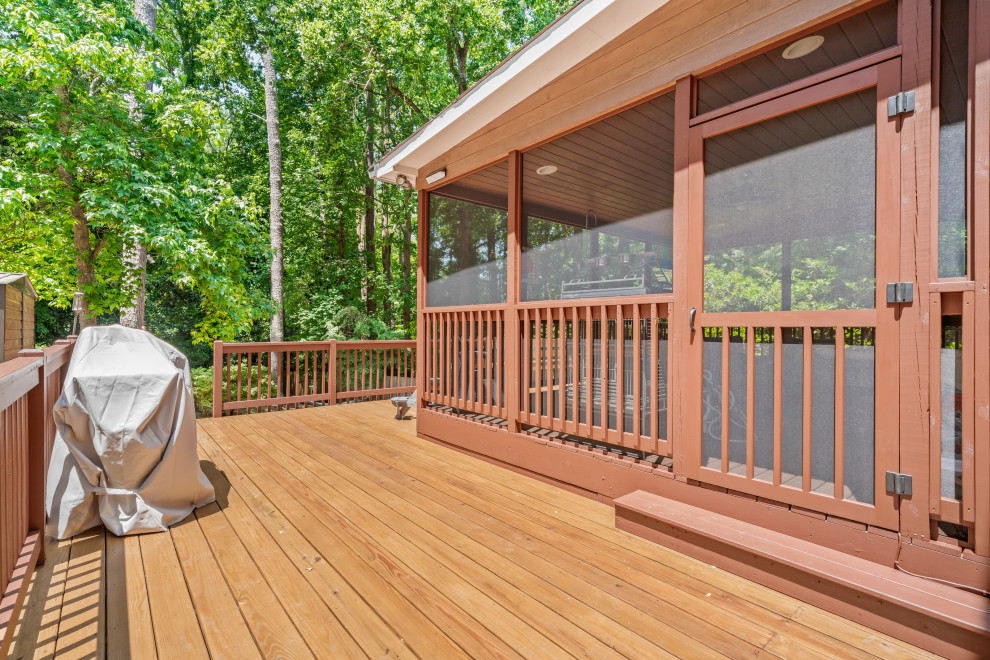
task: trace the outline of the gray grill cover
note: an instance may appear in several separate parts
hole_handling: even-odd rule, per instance
[[[76,342],[61,395],[54,408],[56,435],[48,475],[47,492],[48,534],[62,540],[101,523],[116,535],[161,531],[189,515],[193,509],[215,500],[213,487],[202,472],[198,461],[195,414],[188,359],[175,348],[148,333],[119,326],[84,328]]]

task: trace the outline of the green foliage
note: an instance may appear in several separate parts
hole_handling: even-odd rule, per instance
[[[0,7],[0,87],[21,101],[19,113],[9,118],[8,156],[0,166],[0,217],[4,246],[0,267],[27,270],[44,298],[65,305],[80,285],[94,314],[112,313],[133,296],[122,260],[123,246],[139,239],[176,285],[198,291],[203,315],[193,333],[195,340],[229,339],[248,330],[256,317],[266,315],[270,307],[245,279],[249,261],[265,259],[265,247],[257,222],[257,211],[250,196],[236,195],[215,164],[214,152],[222,147],[220,107],[199,91],[187,88],[159,64],[157,39],[131,17],[132,6],[118,0],[23,0]],[[95,269],[94,282],[76,280],[81,262]],[[74,231],[83,226],[83,243]]]
[[[191,369],[192,387],[197,418],[213,417],[213,367],[208,367],[196,367]],[[244,362],[245,379],[242,383],[241,390],[241,398],[250,400],[268,397],[268,385],[269,371],[267,367],[254,364],[252,368],[252,381],[250,390],[247,386],[246,379],[247,362]],[[226,369],[223,373],[222,384],[225,400],[231,400],[226,391]],[[273,397],[277,396],[278,384],[273,374],[271,386]],[[236,363],[232,373],[232,378],[236,380]]]
[[[65,337],[70,334],[72,322],[72,315],[71,311],[54,307],[39,299],[35,306],[35,343],[37,347],[49,347],[57,340]]]
[[[213,405],[213,371],[212,367],[201,367],[191,369],[192,386],[196,413],[196,418],[212,417]]]
[[[301,339],[307,341],[401,339],[401,333],[389,327],[379,319],[369,315],[352,305],[346,305],[339,293],[332,291],[314,296],[311,304],[298,312],[297,318],[301,331]]]
[[[150,249],[147,328],[186,351],[195,365],[208,363],[203,348],[212,340],[263,338],[271,306],[268,279],[268,149],[260,52],[271,49],[278,74],[284,189],[286,339],[412,336],[415,328],[416,196],[408,191],[368,180],[368,165],[400,142],[570,5],[566,0],[293,0],[275,4],[256,0],[160,0],[157,31],[151,34],[133,18],[128,0],[0,0],[0,269],[27,271],[46,302],[65,310],[80,282],[81,268],[94,268],[93,281],[81,284],[95,313],[112,317],[131,296],[121,251],[137,238]],[[85,216],[88,250],[78,246],[79,210]],[[373,235],[363,234],[365,213],[374,213]]]

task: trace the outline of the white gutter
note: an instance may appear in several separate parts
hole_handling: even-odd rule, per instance
[[[418,171],[543,87],[634,26],[671,0],[585,0],[574,7],[517,51],[430,121],[377,162],[369,172],[374,179],[395,183],[398,175],[405,175],[414,186]]]

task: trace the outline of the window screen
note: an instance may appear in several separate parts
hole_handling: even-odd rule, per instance
[[[522,299],[526,301],[617,296],[672,292],[673,95],[669,93],[525,153],[523,167],[523,216]]]
[[[940,12],[939,66],[939,236],[938,277],[962,277],[967,275],[967,225],[966,148],[967,120],[969,5],[966,0],[942,0]]]
[[[705,145],[705,235],[704,308],[706,312],[867,309],[875,306],[876,181],[876,91],[872,88],[707,139]]]
[[[429,228],[427,306],[444,306],[505,303],[507,296],[507,234],[508,172],[507,163],[503,162],[447,185],[429,194]]]

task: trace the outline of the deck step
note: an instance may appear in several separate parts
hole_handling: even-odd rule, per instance
[[[644,491],[636,491],[614,500],[616,527],[702,560],[860,623],[948,657],[990,658],[990,599],[936,582],[907,574],[902,571],[723,515]]]

